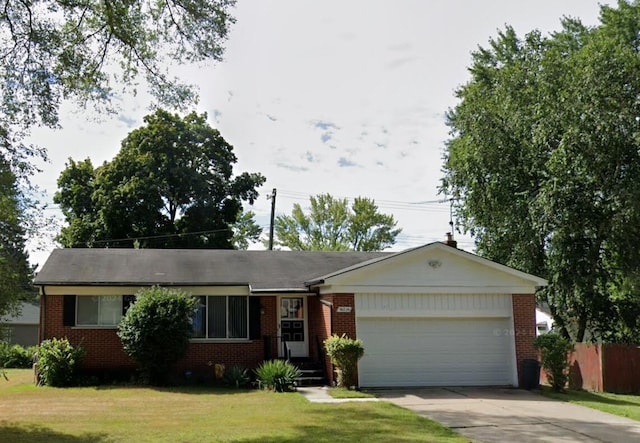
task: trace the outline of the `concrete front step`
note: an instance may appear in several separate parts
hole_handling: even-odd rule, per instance
[[[311,369],[305,369],[301,371],[302,375],[297,380],[299,386],[321,386],[325,384],[325,378],[323,373],[321,370]]]
[[[326,385],[324,377],[301,377],[296,380],[298,386],[322,386]]]

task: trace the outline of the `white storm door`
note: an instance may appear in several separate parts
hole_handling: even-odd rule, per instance
[[[283,297],[279,297],[278,350],[279,357],[286,357],[286,348],[290,353],[290,357],[308,357],[308,335],[307,314],[306,297]]]

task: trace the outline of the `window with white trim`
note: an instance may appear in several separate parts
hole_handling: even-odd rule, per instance
[[[193,333],[192,338],[211,339],[249,339],[249,309],[247,296],[197,296],[198,303],[198,307],[193,317]]]
[[[76,325],[81,326],[117,326],[122,316],[123,308],[123,297],[119,295],[104,295],[100,296],[76,296]]]

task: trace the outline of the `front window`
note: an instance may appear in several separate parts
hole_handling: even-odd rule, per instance
[[[122,302],[122,296],[77,296],[76,325],[87,326],[116,326],[119,322],[122,316],[123,307]]]
[[[197,296],[198,307],[193,317],[193,338],[226,339],[247,339],[249,336],[248,323],[248,296]]]

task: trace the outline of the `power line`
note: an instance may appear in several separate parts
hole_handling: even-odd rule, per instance
[[[398,210],[403,210],[423,212],[440,212],[445,213],[449,212],[449,207],[441,205],[444,203],[449,203],[450,199],[431,200],[414,202],[409,202],[393,200],[376,199],[372,199],[378,207],[385,209]],[[279,196],[286,199],[301,200],[308,201],[312,195],[304,192],[284,190],[279,190]],[[334,196],[334,197],[351,201],[356,199],[352,197]]]

